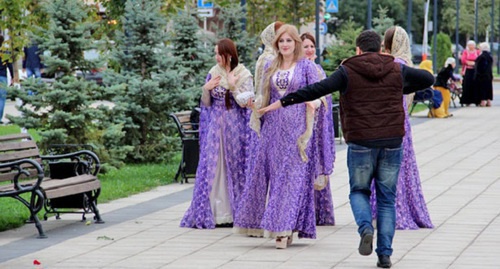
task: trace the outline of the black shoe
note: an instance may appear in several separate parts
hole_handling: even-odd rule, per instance
[[[391,268],[392,264],[390,258],[390,256],[384,255],[379,255],[378,258],[377,267],[382,268]]]
[[[216,224],[216,228],[231,228],[233,227],[233,223],[226,223],[222,224]]]
[[[371,254],[373,250],[372,241],[373,243],[373,235],[374,237],[373,231],[369,230],[370,229],[365,229],[362,234],[361,237],[359,246],[358,250],[361,255],[367,256]]]

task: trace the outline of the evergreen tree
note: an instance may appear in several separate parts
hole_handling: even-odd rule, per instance
[[[52,84],[42,83],[38,80],[29,79],[22,84],[23,88],[32,91],[34,95],[28,95],[28,91],[20,90],[15,93],[24,103],[19,109],[23,114],[18,117],[9,116],[9,120],[20,126],[39,129],[42,137],[41,145],[42,149],[51,144],[91,144],[95,146],[97,153],[112,165],[120,164],[120,157],[110,152],[119,153],[122,149],[120,145],[113,142],[116,136],[120,137],[124,135],[119,126],[109,124],[104,114],[98,109],[91,106],[100,100],[101,94],[100,88],[93,82],[86,81],[82,76],[75,76],[76,71],[84,73],[99,66],[99,61],[88,61],[84,59],[84,51],[93,48],[93,40],[90,32],[94,29],[94,24],[88,21],[87,5],[78,0],[54,0],[46,3],[43,7],[49,19],[47,29],[37,29],[41,35],[35,37],[40,49],[49,53],[44,59],[47,73],[56,75],[56,79]],[[117,147],[112,149],[104,146]]]
[[[191,95],[193,101],[197,101],[201,94],[201,88],[204,83],[209,70],[215,63],[213,55],[213,40],[209,40],[206,36],[203,36],[199,33],[201,29],[195,16],[191,11],[186,12],[181,12],[174,17],[173,22],[173,29],[170,33],[169,41],[173,47],[173,55],[177,58],[176,69],[183,72],[181,78],[181,82],[177,87],[184,89],[186,95]],[[189,104],[193,105],[194,103]]]
[[[135,150],[129,157],[129,161],[142,162],[161,161],[169,157],[173,147],[177,144],[173,137],[175,129],[171,127],[171,121],[168,117],[169,113],[183,109],[191,102],[191,94],[185,94],[181,81],[185,74],[174,69],[177,58],[169,52],[164,44],[166,40],[166,20],[160,10],[161,0],[127,0],[121,23],[124,29],[116,33],[116,49],[111,54],[111,59],[120,65],[120,70],[116,72],[111,70],[105,77],[105,84],[112,85],[106,89],[106,95],[115,105],[112,112],[113,122],[122,123],[127,134],[123,139],[121,143],[133,146]]]
[[[450,37],[447,34],[443,33],[438,33],[437,38],[437,62],[436,64],[437,72],[443,67],[445,62],[448,57],[452,57],[452,45]]]
[[[322,66],[327,74],[329,74],[335,71],[341,63],[341,62],[347,58],[354,56],[356,51],[356,45],[355,43],[356,39],[363,29],[362,27],[356,27],[356,25],[351,19],[345,23],[343,23],[340,30],[338,34],[338,39],[337,43],[330,46],[326,48],[327,54],[325,58],[325,61],[322,62]],[[334,101],[339,101],[339,93],[335,92],[332,96]]]
[[[255,55],[257,46],[257,42],[256,38],[252,38],[246,30],[243,30],[243,20],[245,17],[245,13],[243,13],[243,7],[238,4],[230,4],[222,10],[220,17],[219,17],[223,23],[223,27],[218,32],[218,38],[228,38],[234,41],[236,45],[238,51],[239,61],[252,71],[253,71],[255,64]]]
[[[388,10],[386,7],[379,6],[378,11],[378,15],[377,17],[373,19],[373,26],[374,24],[373,30],[377,32],[379,35],[383,36],[386,30],[392,26],[394,25],[394,19],[391,18],[387,16]]]
[[[351,20],[343,23],[337,37],[338,39],[337,43],[332,45],[327,48],[327,54],[323,63],[322,61],[322,65],[326,72],[328,74],[334,71],[341,63],[345,59],[354,56],[356,51],[356,47],[355,43],[356,39],[363,29],[362,27],[356,27],[356,24]]]

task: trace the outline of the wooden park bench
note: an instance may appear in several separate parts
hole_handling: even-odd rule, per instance
[[[101,184],[97,177],[100,167],[100,162],[96,154],[88,150],[82,150],[72,153],[56,155],[41,156],[38,147],[29,134],[19,134],[0,136],[0,197],[10,197],[20,201],[30,210],[30,221],[34,222],[39,234],[39,238],[46,238],[44,231],[37,215],[44,206],[46,212],[43,219],[47,220],[47,214],[55,214],[58,219],[60,213],[77,213],[82,214],[82,219],[85,220],[85,214],[93,212],[96,223],[103,223],[97,207],[97,199],[100,193]],[[71,211],[64,211],[60,209],[71,209]],[[0,204],[0,212],[3,210]]]

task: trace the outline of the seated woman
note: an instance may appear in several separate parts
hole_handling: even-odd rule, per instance
[[[443,97],[443,113],[444,117],[449,117],[454,115],[449,112],[449,107],[451,99],[451,94],[448,83],[450,79],[453,80],[458,80],[458,78],[455,78],[453,71],[455,67],[456,63],[454,58],[450,57],[445,61],[444,67],[440,70],[438,74],[434,85],[434,89],[440,91]]]
[[[443,100],[443,96],[441,92],[432,88],[427,89],[423,90],[416,93],[414,99],[418,99],[420,97],[425,100],[432,99],[433,107],[429,113],[428,117],[444,118],[446,117],[444,113]],[[420,63],[419,68],[427,71],[433,74],[432,65],[432,61],[428,60],[425,60]]]

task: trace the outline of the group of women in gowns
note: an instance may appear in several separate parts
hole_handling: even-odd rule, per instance
[[[254,80],[248,69],[239,63],[234,42],[228,39],[221,39],[216,45],[214,50],[217,63],[210,71],[203,87],[200,121],[200,157],[191,204],[181,221],[181,227],[204,229],[212,229],[218,226],[233,226],[233,232],[250,236],[275,238],[277,248],[285,248],[292,243],[294,232],[301,238],[316,239],[316,225],[335,225],[333,201],[330,186],[330,177],[333,172],[335,152],[331,96],[303,104],[299,104],[261,115],[257,111],[285,95],[327,77],[320,66],[314,63],[315,39],[310,33],[300,36],[295,26],[276,22],[265,28],[260,37],[266,48],[256,64]],[[422,193],[421,185],[412,144],[410,124],[407,117],[405,122],[406,134],[403,144],[405,151],[398,184],[397,211],[397,229],[431,228],[432,226]],[[391,53],[402,62],[408,60],[405,40],[401,40],[400,26],[395,32]]]

